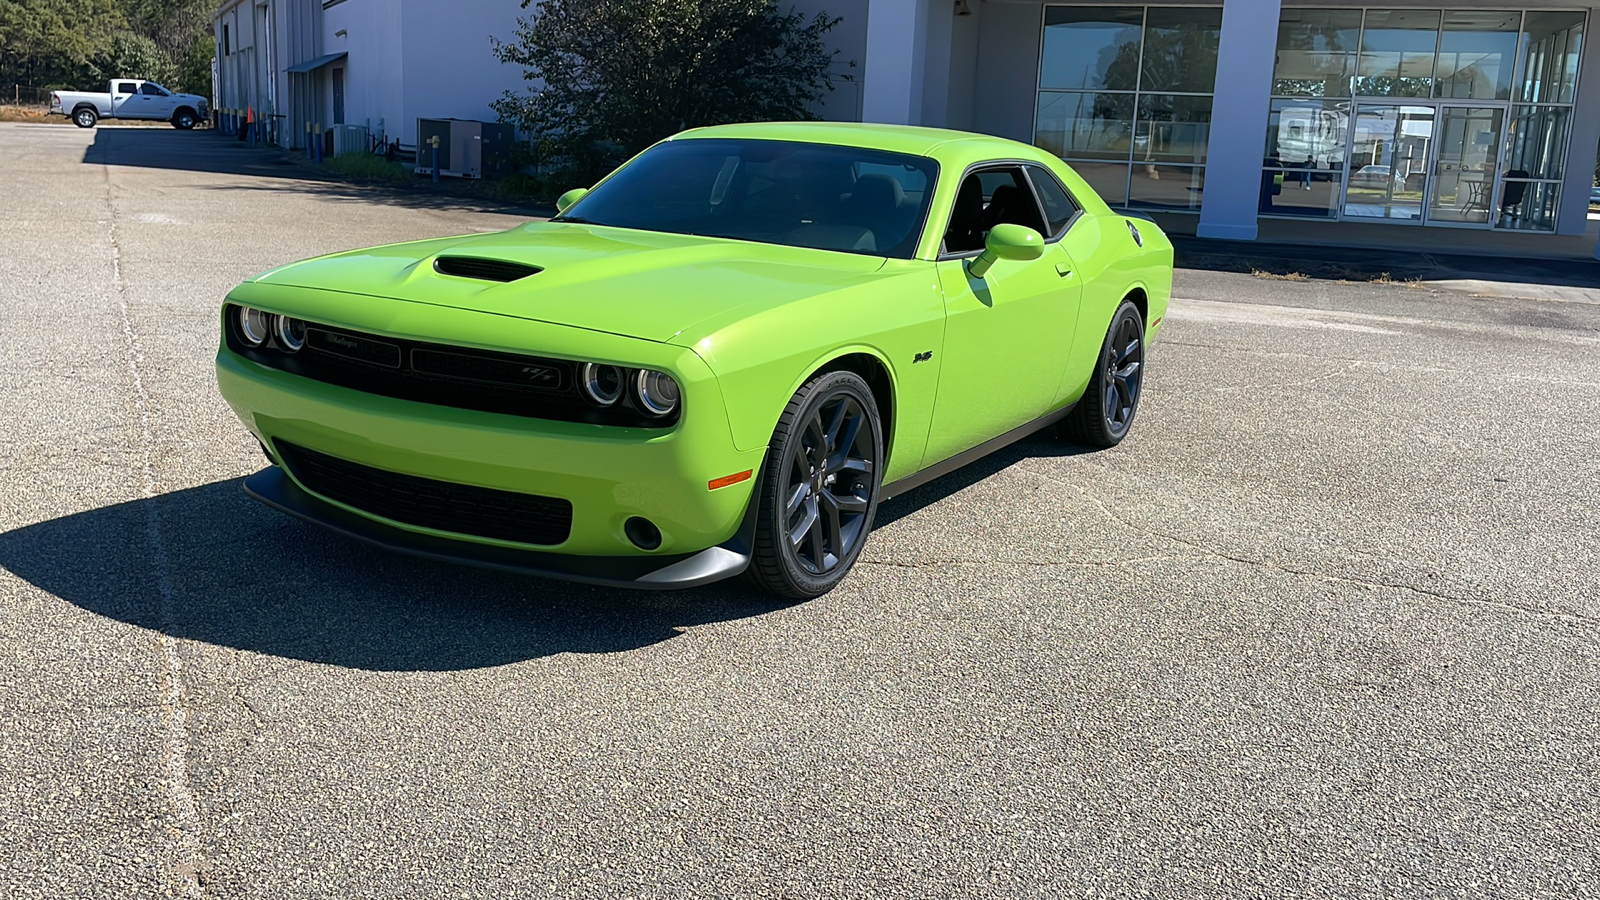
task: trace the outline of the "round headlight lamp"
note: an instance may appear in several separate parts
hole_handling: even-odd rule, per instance
[[[274,335],[280,348],[291,353],[296,352],[304,347],[306,340],[306,323],[302,320],[280,315],[276,316]]]
[[[614,405],[622,396],[626,386],[623,371],[616,366],[592,363],[585,363],[580,369],[580,390],[586,399],[598,406],[607,407]]]
[[[665,373],[652,370],[640,370],[635,379],[635,398],[643,411],[651,415],[659,417],[669,415],[677,408],[680,400],[680,387],[673,378]]]
[[[250,347],[259,347],[267,340],[272,331],[271,315],[256,309],[248,307],[239,307],[237,314],[237,325],[241,337]]]

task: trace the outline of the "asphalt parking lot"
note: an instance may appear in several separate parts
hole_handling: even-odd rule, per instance
[[[300,181],[301,170],[203,132],[0,124],[0,897],[231,897],[1564,897],[1600,894],[1600,462],[1600,306],[1182,270],[1133,436],[1105,453],[1036,438],[884,506],[865,560],[839,590],[811,602],[780,605],[731,586],[644,595],[538,581],[394,557],[313,530],[245,499],[239,481],[262,465],[259,450],[217,396],[212,373],[218,302],[241,279],[286,261],[361,245],[512,226],[520,217],[454,201]]]

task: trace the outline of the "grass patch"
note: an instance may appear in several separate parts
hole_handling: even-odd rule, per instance
[[[1394,286],[1402,286],[1414,289],[1426,289],[1426,284],[1416,277],[1410,277],[1402,279],[1395,278],[1388,272],[1381,272],[1368,280],[1375,284]]]
[[[0,121],[13,122],[43,122],[49,120],[48,108],[43,106],[29,105],[0,104]],[[64,123],[69,121],[63,117],[58,120]]]
[[[470,179],[445,177],[437,184],[433,184],[429,175],[416,173],[412,165],[388,160],[383,157],[371,154],[358,153],[324,159],[320,169],[348,183],[413,188],[449,196],[470,197],[520,204],[548,205],[563,191],[578,183],[573,178],[559,174],[549,177],[532,176],[520,173],[497,179]]]
[[[1252,268],[1250,274],[1257,278],[1301,282],[1310,280],[1310,276],[1297,271],[1275,272],[1258,268]]]
[[[355,182],[373,184],[401,185],[413,183],[416,178],[409,166],[396,162],[392,162],[380,156],[362,153],[327,158],[323,163],[323,168],[340,177]]]

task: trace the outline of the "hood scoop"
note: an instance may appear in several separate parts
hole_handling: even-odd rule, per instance
[[[526,264],[501,260],[466,256],[439,256],[434,259],[433,268],[437,273],[458,277],[499,282],[511,282],[541,272],[541,268]]]

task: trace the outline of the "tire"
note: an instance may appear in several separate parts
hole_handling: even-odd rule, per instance
[[[190,130],[194,128],[198,121],[197,114],[191,109],[186,107],[178,109],[171,120],[171,124],[176,128],[180,130]]]
[[[1120,443],[1130,430],[1142,396],[1145,354],[1145,330],[1142,316],[1133,302],[1125,299],[1113,315],[1089,384],[1076,407],[1061,424],[1061,436],[1069,441],[1107,449]]]
[[[868,384],[850,371],[820,373],[804,385],[788,403],[773,436],[755,500],[759,503],[753,558],[745,577],[757,587],[786,598],[809,599],[831,591],[850,571],[866,541],[878,506],[883,453],[882,422]]]
[[[81,128],[91,128],[95,126],[99,117],[97,111],[90,107],[80,107],[74,111],[72,116],[74,124]]]

